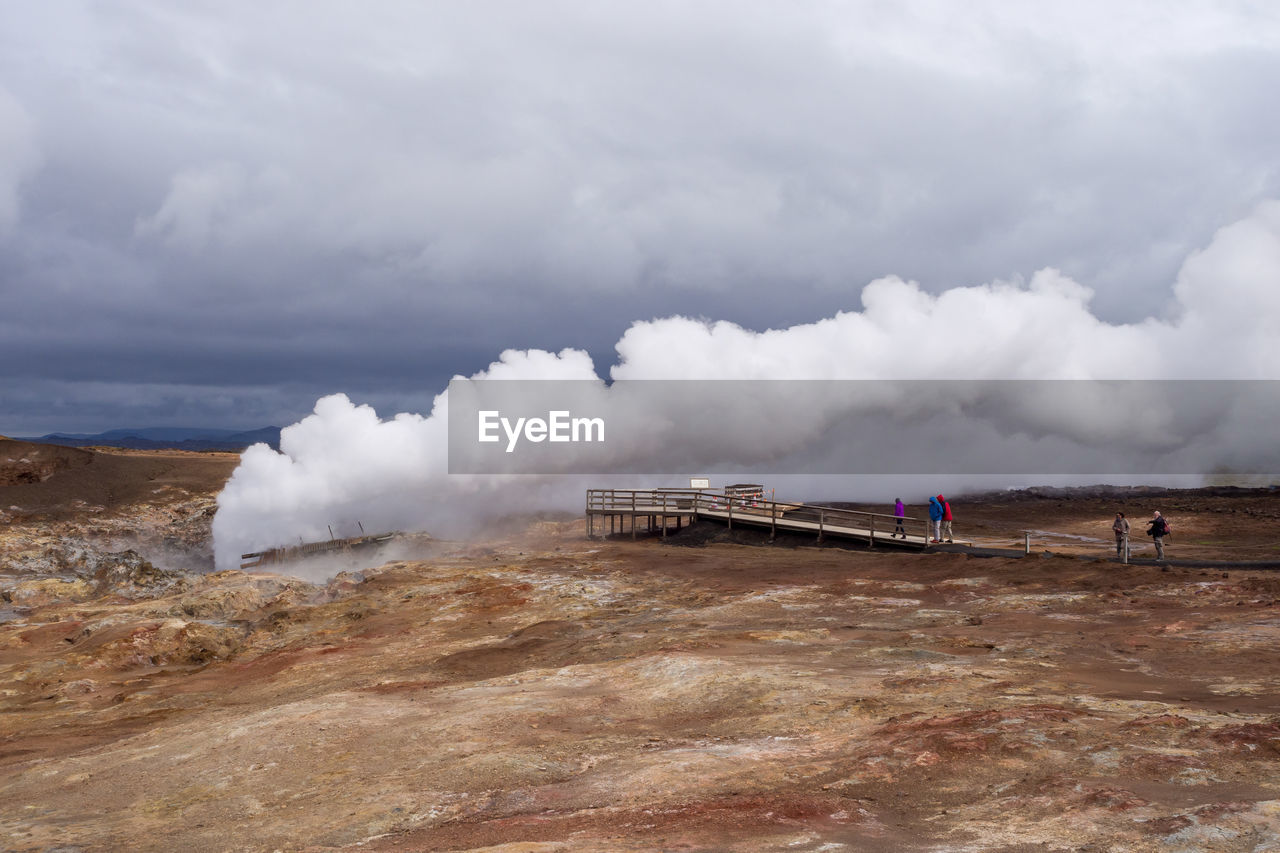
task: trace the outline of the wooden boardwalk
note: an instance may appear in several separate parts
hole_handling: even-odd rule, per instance
[[[709,519],[724,523],[731,529],[735,526],[768,529],[773,537],[780,531],[813,535],[818,543],[830,538],[867,542],[868,547],[886,546],[925,549],[930,546],[928,520],[911,517],[901,519],[906,537],[893,535],[898,520],[894,516],[833,507],[730,496],[707,489],[663,488],[659,489],[590,489],[586,497],[586,524],[588,537],[627,532],[627,521],[632,537],[636,537],[640,519],[650,534],[658,530],[664,539],[673,523],[677,531],[687,522]]]
[[[293,562],[324,554],[343,553],[380,546],[392,540],[399,534],[394,532],[339,539],[333,539],[242,554],[240,568],[246,569]]]

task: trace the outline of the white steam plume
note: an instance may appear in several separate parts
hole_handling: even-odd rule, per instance
[[[1135,324],[1109,324],[1089,311],[1092,291],[1052,269],[1038,271],[1027,285],[1001,282],[952,289],[934,297],[894,276],[876,280],[862,291],[863,309],[784,329],[754,332],[730,323],[676,317],[633,323],[616,346],[621,360],[608,373],[613,380],[655,379],[1280,379],[1274,344],[1280,337],[1280,203],[1268,202],[1246,219],[1219,230],[1208,247],[1187,259],[1166,302],[1145,306],[1151,318]],[[261,445],[248,449],[219,499],[214,534],[219,569],[236,566],[240,552],[325,537],[331,524],[339,535],[350,535],[358,519],[370,530],[425,528],[442,536],[465,532],[466,523],[518,510],[580,507],[585,479],[577,477],[471,476],[447,474],[447,391],[436,397],[430,415],[400,414],[383,422],[370,407],[353,405],[343,394],[319,399],[313,414],[282,432],[280,453]],[[558,353],[509,350],[474,379],[600,379],[587,353],[568,349]],[[1215,445],[1239,455],[1260,442],[1254,422],[1223,417],[1212,423]],[[1030,407],[1008,414],[1017,427],[1035,426],[1037,411]],[[664,471],[657,449],[619,448],[621,454],[654,454],[654,472]],[[794,435],[777,434],[779,452],[793,452]],[[685,413],[672,408],[670,420],[678,424]],[[694,405],[678,398],[672,407]]]

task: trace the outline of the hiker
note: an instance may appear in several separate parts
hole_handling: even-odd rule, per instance
[[[895,522],[895,528],[892,538],[897,538],[900,534],[903,539],[907,539],[904,527],[903,520],[905,516],[905,507],[900,498],[896,498],[894,510]]]
[[[1170,527],[1159,511],[1155,511],[1147,531],[1147,535],[1152,536],[1156,550],[1156,559],[1160,561],[1164,560],[1163,540],[1170,532]]]
[[[939,543],[941,534],[941,526],[944,513],[943,505],[940,500],[940,496],[929,498],[929,514],[932,530],[932,543]]]
[[[1130,532],[1130,523],[1123,512],[1117,512],[1112,528],[1115,535],[1116,557],[1122,557],[1125,543]]]
[[[941,521],[941,535],[938,537],[949,543],[953,543],[952,532],[952,523],[953,517],[950,505],[942,495],[938,495],[937,497],[943,509],[943,513]]]

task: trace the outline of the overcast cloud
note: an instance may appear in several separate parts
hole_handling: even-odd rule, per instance
[[[244,427],[295,421],[324,393],[343,392],[382,411],[426,411],[451,375],[480,371],[507,348],[586,349],[604,374],[631,323],[682,313],[764,331],[862,310],[862,287],[887,274],[915,281],[926,294],[998,281],[1021,283],[1048,266],[1094,291],[1088,308],[1104,324],[1168,319],[1178,269],[1219,230],[1279,196],[1280,19],[1273,4],[1250,2],[899,3],[645,2],[49,2],[0,6],[0,433],[17,434],[171,424]],[[890,344],[905,349],[930,345],[907,330]]]

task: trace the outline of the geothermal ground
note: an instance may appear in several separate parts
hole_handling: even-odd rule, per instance
[[[897,850],[1272,850],[1280,845],[1280,573],[1256,568],[1128,565],[1111,562],[1110,522],[1116,508],[1139,520],[1158,508],[1172,519],[1171,559],[1280,560],[1280,497],[1263,491],[1021,493],[954,501],[958,536],[1009,546],[1034,529],[1037,554],[1024,559],[736,542],[721,528],[695,527],[672,539],[584,541],[581,520],[539,521],[480,545],[409,539],[395,561],[318,584],[267,573],[209,572],[208,530],[214,495],[235,464],[235,456],[77,451],[0,441],[0,673],[0,848],[17,851],[180,850],[830,851]]]

